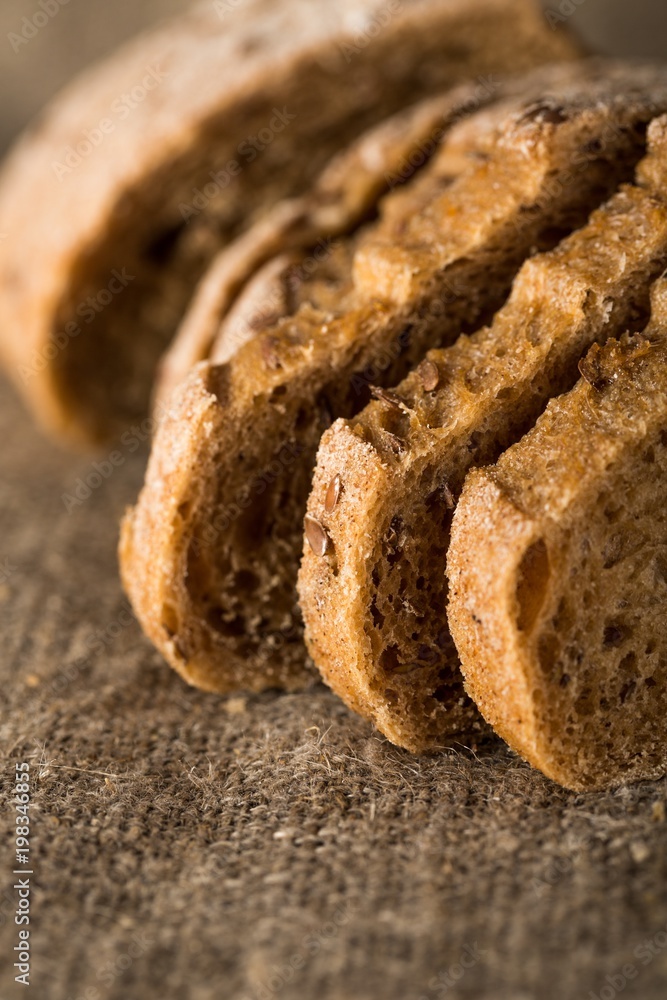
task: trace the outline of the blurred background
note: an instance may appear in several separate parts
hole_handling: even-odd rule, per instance
[[[0,0],[0,151],[4,150],[23,126],[75,72],[115,48],[118,44],[159,19],[186,9],[193,0],[40,0],[11,0]],[[613,55],[640,56],[667,59],[667,0],[541,0],[550,24],[568,24],[593,50]],[[38,24],[48,17],[48,22],[36,30],[29,25],[37,14]],[[202,0],[213,5],[216,0]],[[57,10],[50,15],[43,12]]]

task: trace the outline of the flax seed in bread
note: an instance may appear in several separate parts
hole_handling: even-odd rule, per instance
[[[319,437],[335,415],[351,415],[365,404],[373,385],[390,385],[419,361],[428,347],[451,341],[465,324],[472,328],[502,304],[522,260],[540,246],[553,246],[565,232],[584,223],[591,209],[632,172],[644,149],[643,127],[663,98],[661,73],[598,65],[539,74],[523,83],[526,97],[483,110],[478,135],[473,114],[446,133],[442,147],[414,179],[382,200],[378,220],[338,243],[331,255],[292,288],[289,314],[262,326],[225,365],[200,365],[170,403],[168,418],[157,434],[145,486],[137,506],[125,520],[121,549],[123,577],[143,627],[173,665],[191,682],[213,690],[301,685],[312,677],[304,653],[296,595],[296,578],[306,504]],[[452,182],[449,172],[452,148],[461,160],[461,130],[469,146],[468,169]],[[319,526],[309,521],[309,536],[316,547],[329,545]],[[389,433],[386,440],[400,449],[400,441]],[[496,114],[498,131],[487,127]]]
[[[552,401],[531,431],[491,467],[470,472],[454,518],[449,563],[451,589],[450,620],[468,690],[486,718],[517,752],[556,781],[578,791],[612,787],[631,780],[658,778],[667,771],[667,736],[664,723],[667,695],[667,531],[664,496],[667,485],[667,283],[663,280],[654,287],[652,323],[642,335],[626,336],[592,349],[580,366],[583,377],[571,392]]]
[[[571,388],[578,376],[577,363],[591,344],[646,324],[650,285],[667,264],[667,161],[662,121],[652,124],[650,152],[638,169],[639,185],[625,185],[580,228],[553,250],[525,262],[508,301],[489,327],[461,338],[448,349],[435,351],[388,396],[382,394],[353,421],[338,421],[322,440],[307,516],[327,534],[328,546],[324,555],[305,542],[300,581],[300,594],[309,648],[326,681],[355,709],[368,717],[394,742],[417,752],[437,746],[477,725],[477,710],[465,694],[457,652],[448,629],[446,562],[452,514],[466,474],[471,467],[492,461],[534,423],[550,397]],[[335,480],[341,495],[334,509],[328,509],[329,489]],[[663,75],[661,105],[665,99]]]

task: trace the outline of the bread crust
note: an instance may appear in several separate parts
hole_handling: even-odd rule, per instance
[[[518,753],[554,780],[576,791],[608,788],[633,780],[658,778],[667,771],[667,743],[662,722],[667,694],[664,654],[667,638],[664,625],[667,596],[661,571],[665,537],[662,498],[667,469],[665,428],[667,424],[666,341],[667,284],[663,279],[654,289],[652,322],[642,335],[613,340],[591,351],[580,367],[585,376],[571,392],[552,401],[532,431],[504,454],[495,466],[470,472],[454,518],[449,561],[451,592],[449,618],[469,691],[485,717]]]
[[[222,22],[211,3],[203,3],[180,18],[141,37],[70,86],[23,137],[5,165],[0,183],[0,221],[6,238],[0,246],[0,348],[6,365],[44,426],[76,444],[107,438],[146,409],[155,363],[184,311],[193,285],[212,256],[254,212],[305,185],[332,154],[366,126],[414,100],[469,73],[497,72],[575,53],[570,41],[548,30],[531,0],[478,0],[473,9],[467,0],[417,0],[388,14],[384,0],[248,0]],[[267,127],[273,134],[264,154],[244,157],[243,142]],[[117,269],[126,282],[110,303],[105,301]],[[386,21],[381,31],[363,34],[381,15]]]
[[[667,206],[664,199],[666,163],[662,120],[650,128],[651,151],[638,168],[639,186],[623,186],[589,221],[554,250],[526,261],[517,278],[510,299],[491,325],[445,349],[429,352],[427,361],[392,391],[394,406],[381,397],[351,421],[339,421],[322,438],[308,510],[330,537],[329,554],[322,559],[305,543],[298,587],[309,649],[325,680],[350,706],[372,720],[391,741],[415,751],[430,749],[479,725],[476,708],[465,695],[456,651],[446,624],[447,592],[445,569],[453,509],[469,467],[492,461],[534,423],[550,397],[570,388],[577,377],[577,361],[592,342],[621,332],[630,321],[641,325],[651,283],[667,264]],[[665,77],[643,106],[626,103],[626,126],[665,107]],[[340,477],[342,498],[335,511],[326,511],[326,493],[334,476]],[[511,534],[514,522],[505,510],[506,530]],[[617,107],[611,119],[620,124]]]
[[[555,148],[567,159],[582,137],[575,127],[557,139],[552,96],[549,103],[526,107],[524,98],[483,111],[484,127],[472,128],[474,117],[459,123],[422,173],[382,202],[379,220],[343,243],[335,256],[298,288],[293,313],[260,330],[226,365],[201,367],[173,404],[182,415],[157,435],[146,483],[136,508],[127,516],[122,554],[124,579],[140,619],[148,623],[153,640],[173,663],[173,638],[152,625],[167,602],[177,609],[178,629],[188,634],[188,653],[176,665],[193,682],[225,690],[237,685],[301,684],[307,675],[296,602],[295,581],[303,515],[319,437],[334,415],[359,408],[371,382],[388,384],[420,358],[429,343],[457,334],[464,317],[472,322],[485,305],[502,298],[516,269],[542,232],[576,204],[578,223],[596,192],[551,187]],[[538,74],[521,85],[541,96],[555,84],[582,113],[587,115],[618,70],[597,66]],[[176,522],[173,505],[165,510],[159,453],[181,448],[187,438],[197,482],[191,484],[194,505],[184,491],[178,504],[188,502],[188,523]],[[451,183],[449,154],[462,129],[474,155],[469,174]],[[426,306],[449,292],[453,276],[468,290],[449,302],[447,321]],[[217,426],[196,445],[197,427],[189,417],[201,403]],[[486,127],[494,114],[508,122],[501,149],[493,158],[493,134]],[[146,576],[160,575],[160,584],[147,586]],[[169,593],[169,600],[155,603],[154,593]]]

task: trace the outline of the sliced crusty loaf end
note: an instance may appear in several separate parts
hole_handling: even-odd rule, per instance
[[[600,789],[637,779],[656,778],[667,771],[667,521],[664,498],[667,488],[667,282],[661,281],[653,292],[653,321],[642,336],[627,336],[592,350],[580,366],[583,377],[572,392],[551,402],[533,430],[502,456],[496,466],[470,472],[454,518],[448,564],[451,592],[448,618],[460,655],[467,688],[485,717],[515,750],[553,779],[574,790]]]

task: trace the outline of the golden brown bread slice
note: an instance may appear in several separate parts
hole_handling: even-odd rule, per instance
[[[355,420],[338,422],[323,436],[308,509],[310,524],[318,524],[329,545],[324,555],[305,542],[299,589],[309,650],[325,679],[351,707],[372,720],[393,742],[418,752],[435,746],[478,725],[477,711],[464,691],[458,656],[447,626],[446,561],[453,509],[469,468],[492,461],[534,423],[550,397],[571,387],[577,379],[577,362],[592,343],[646,324],[650,285],[667,264],[667,154],[663,119],[652,124],[650,151],[637,173],[644,186],[624,185],[585,225],[553,250],[525,262],[509,300],[490,326],[460,339],[450,348],[434,352],[391,393],[370,404]]]
[[[556,781],[574,790],[602,789],[632,780],[657,778],[667,771],[667,519],[664,512],[667,483],[667,282],[662,280],[654,287],[652,322],[643,335],[627,336],[593,348],[581,365],[582,378],[571,392],[552,401],[534,428],[492,467],[470,472],[455,515],[449,559],[451,630],[458,647],[467,688],[488,721],[526,759]]]
[[[195,283],[213,255],[247,219],[280,197],[300,190],[338,149],[369,125],[419,98],[476,74],[511,71],[576,54],[572,43],[547,28],[534,0],[418,0],[405,4],[387,4],[385,0],[244,0],[230,18],[220,19],[213,4],[204,2],[171,23],[144,36],[74,83],[27,133],[6,164],[0,182],[0,227],[7,237],[0,246],[0,348],[7,367],[44,424],[72,440],[88,442],[107,437],[146,409],[155,365],[185,309]]]
[[[377,221],[339,244],[331,255],[290,289],[290,314],[262,327],[225,365],[200,365],[173,399],[157,435],[143,492],[124,524],[121,548],[122,577],[145,631],[186,680],[209,689],[299,687],[313,677],[304,654],[296,594],[296,578],[306,503],[319,437],[335,415],[355,413],[369,397],[369,383],[390,384],[420,359],[427,347],[453,339],[459,331],[502,303],[518,266],[537,245],[553,245],[565,229],[583,224],[591,208],[631,173],[644,148],[644,126],[667,96],[662,72],[595,65],[537,75],[523,86],[541,100],[482,110],[479,136],[474,115],[456,125],[440,149],[414,180],[384,198]],[[468,170],[453,182],[442,166],[460,158],[462,130],[474,155]],[[489,117],[503,114],[499,133],[488,130]]]

